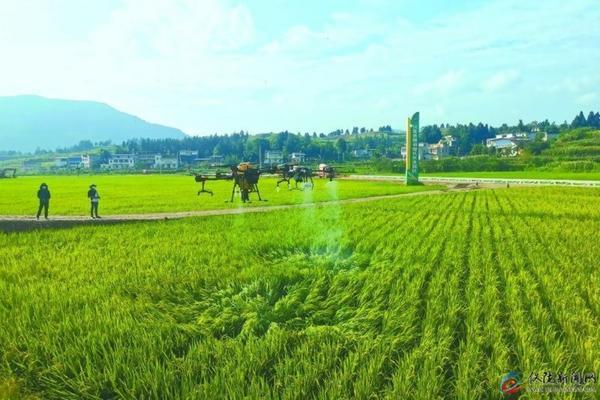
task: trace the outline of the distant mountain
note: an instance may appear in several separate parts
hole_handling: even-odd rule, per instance
[[[110,140],[114,143],[120,143],[124,140],[134,138],[182,138],[186,135],[181,130],[147,122],[137,117],[119,111],[105,104],[91,101],[79,101],[52,99],[36,96],[15,96],[11,97],[0,97],[0,150],[10,150],[31,151],[39,147],[45,149],[55,149],[76,144],[81,140],[89,140],[93,142]]]

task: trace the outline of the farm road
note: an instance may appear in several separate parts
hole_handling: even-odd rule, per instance
[[[436,190],[388,195],[366,197],[331,201],[286,205],[264,206],[241,206],[236,208],[163,213],[134,214],[122,215],[113,215],[99,219],[81,216],[53,216],[48,220],[38,220],[29,216],[0,216],[0,230],[7,233],[39,229],[58,228],[65,228],[86,225],[104,225],[142,221],[152,221],[178,219],[192,217],[201,217],[265,212],[301,208],[340,205],[351,204],[406,197],[428,195],[436,195],[456,191],[474,190],[476,187],[458,185],[447,190]]]
[[[475,184],[501,187],[507,184],[513,185],[530,186],[568,186],[591,187],[600,187],[600,181],[588,180],[541,179],[509,178],[488,178],[466,177],[443,177],[425,176],[418,179],[423,182],[437,184]],[[406,179],[401,175],[350,175],[342,179],[382,181],[399,181],[403,182]]]

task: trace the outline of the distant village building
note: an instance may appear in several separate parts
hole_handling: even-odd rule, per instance
[[[298,152],[294,152],[289,155],[289,161],[294,164],[297,164],[304,163],[306,159],[306,157],[305,153]]]
[[[30,159],[28,160],[24,160],[21,167],[22,171],[27,171],[25,172],[33,171],[37,171],[41,169],[42,162],[38,159]]]
[[[491,138],[486,140],[486,144],[488,147],[492,146],[495,141],[503,139],[510,140],[516,142],[526,142],[535,139],[535,133],[529,133],[521,132],[519,133],[514,133],[496,134],[495,138]]]
[[[156,154],[154,153],[144,153],[140,154],[135,154],[134,158],[134,162],[135,168],[140,169],[149,169],[154,167]]]
[[[265,152],[263,163],[267,165],[271,165],[276,164],[274,165],[282,164],[284,161],[283,155],[281,151],[270,150]]]
[[[91,169],[93,165],[94,160],[91,156],[87,155],[82,155],[81,158],[81,164],[82,168],[87,169]]]
[[[179,163],[182,166],[190,166],[194,165],[198,163],[199,153],[198,151],[188,150],[181,150],[178,155]]]
[[[491,139],[487,139],[486,144],[487,148],[495,148],[498,153],[505,156],[516,156],[518,153],[518,144],[513,140],[505,138],[495,138]]]
[[[126,169],[133,169],[135,166],[135,156],[132,154],[114,154],[109,158],[108,163],[108,168],[113,170]]]
[[[80,168],[89,169],[92,167],[92,161],[90,155],[82,155],[78,156],[60,157],[55,159],[54,163],[54,167],[64,169],[82,169]]]
[[[56,157],[54,163],[54,167],[59,168],[67,168],[68,164],[67,157]]]
[[[207,164],[210,166],[219,166],[224,164],[224,156],[220,155],[213,155],[209,157],[199,158],[197,158],[195,162],[203,164]]]
[[[530,141],[535,134],[529,133],[510,133],[506,134],[499,134],[495,136],[497,137],[486,139],[486,148],[495,148],[498,153],[504,156],[511,157],[516,156],[519,152],[519,146],[524,143]]]
[[[155,155],[155,159],[153,167],[156,169],[175,170],[179,168],[179,163],[178,158],[172,157],[164,157],[160,155]]]
[[[372,156],[372,152],[374,152],[370,149],[356,149],[351,152],[351,154],[354,158],[359,159],[368,159]]]
[[[454,154],[457,143],[457,139],[450,135],[446,135],[442,137],[438,143],[428,145],[428,153],[430,154],[430,158],[434,160],[439,160],[450,156]]]
[[[418,142],[418,156],[419,160],[428,160],[432,159],[432,156],[429,150],[427,143],[420,142],[419,144]],[[401,149],[401,156],[402,160],[406,160],[406,155],[407,153],[406,146],[402,146]]]

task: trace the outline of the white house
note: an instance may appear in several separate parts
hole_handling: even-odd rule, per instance
[[[198,157],[195,161],[199,163],[206,164],[207,164],[214,167],[215,166],[219,166],[223,165],[224,161],[224,156],[220,155],[213,155],[209,157],[199,158]]]
[[[179,164],[182,165],[192,165],[197,163],[198,161],[199,156],[199,152],[194,150],[183,150],[179,151]]]
[[[305,161],[305,153],[298,152],[294,152],[289,155],[289,161],[294,164],[304,163]]]
[[[516,140],[512,138],[498,137],[494,138],[488,139],[486,141],[486,146],[489,148],[494,148],[501,154],[507,156],[516,156],[518,153],[518,145]]]
[[[179,165],[178,158],[174,158],[164,157],[160,155],[156,155],[155,157],[154,166],[155,169],[167,169],[174,170],[178,169]]]
[[[125,169],[134,168],[135,164],[135,158],[133,154],[115,154],[109,159],[108,168],[113,169]]]
[[[486,140],[486,147],[490,148],[494,148],[501,154],[505,156],[516,156],[518,152],[519,145],[527,142],[531,140],[535,135],[535,133],[526,133],[522,132],[520,133],[516,133],[498,134],[495,138],[491,138]]]
[[[452,155],[452,151],[456,146],[456,139],[450,135],[446,135],[442,137],[438,143],[429,145],[428,148],[431,158],[431,159],[438,160],[448,156]]]
[[[353,150],[352,153],[351,153],[354,158],[361,159],[366,159],[370,158],[372,154],[372,150],[368,149],[355,149],[357,150]]]
[[[134,158],[134,161],[136,168],[140,168],[144,169],[153,168],[154,166],[156,154],[150,153],[143,153],[141,154],[136,154]]]
[[[58,168],[79,168],[90,169],[91,165],[90,155],[82,155],[80,156],[60,157],[56,158],[54,162],[54,166]]]
[[[55,158],[54,165],[55,167],[60,168],[65,168],[68,166],[67,157],[57,157],[59,158]]]
[[[418,143],[418,156],[419,160],[427,160],[432,159],[432,155],[429,151],[429,149],[426,143]],[[402,146],[401,149],[401,158],[406,161],[406,152],[407,154],[406,146]]]
[[[269,165],[278,164],[282,164],[284,159],[283,160],[283,155],[281,151],[270,150],[265,152],[263,163]]]
[[[494,141],[501,139],[505,139],[510,140],[514,142],[525,142],[531,140],[535,137],[535,133],[528,133],[523,132],[519,133],[512,133],[498,134],[493,138],[486,140],[486,147],[493,147]]]
[[[81,158],[81,162],[82,168],[89,169],[90,169],[92,165],[92,161],[90,156],[88,155],[82,155]]]

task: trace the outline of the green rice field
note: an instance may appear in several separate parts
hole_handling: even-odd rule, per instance
[[[33,215],[37,212],[38,201],[36,194],[41,182],[47,183],[51,192],[50,215],[89,215],[89,201],[86,196],[89,185],[96,184],[100,195],[100,215],[189,211],[240,207],[239,193],[235,195],[233,203],[226,203],[231,197],[233,181],[208,181],[206,187],[214,192],[214,196],[204,193],[199,196],[200,184],[196,183],[193,176],[175,175],[109,175],[89,176],[76,176],[19,177],[15,179],[0,179],[0,215]],[[387,182],[365,182],[338,180],[332,182],[322,179],[314,178],[315,190],[289,190],[284,182],[277,191],[275,178],[262,178],[259,182],[260,195],[269,201],[259,203],[255,194],[250,195],[253,206],[263,206],[328,201],[352,198],[405,193],[419,191],[440,189],[444,186],[418,186],[408,187],[399,183]]]
[[[592,172],[569,172],[547,171],[480,171],[476,172],[439,172],[422,174],[422,176],[449,177],[472,178],[514,179],[538,179],[561,180],[600,180],[600,171]]]
[[[523,398],[546,398],[550,396],[528,391],[527,378],[533,373],[582,371],[600,373],[600,245],[600,189],[542,187],[468,191],[262,213],[0,234],[0,399],[28,399],[502,399],[500,377],[516,370],[524,380]],[[106,207],[115,212],[134,212],[111,196],[132,196],[151,211],[167,209],[167,201],[145,196],[143,188],[159,194],[160,180],[151,177],[128,191],[129,178],[123,178],[122,190],[110,191],[107,181],[97,178],[100,193],[106,192]],[[178,210],[197,203],[193,182],[188,179],[170,187],[176,200],[184,193],[192,198],[173,203]],[[88,180],[47,180],[57,194],[79,181],[82,187],[63,199],[73,207]],[[16,179],[12,191],[2,187],[3,208],[7,192],[15,202],[38,180]],[[588,384],[589,392],[561,394],[560,398],[599,398],[597,388]],[[10,202],[10,213],[27,212],[28,207]],[[266,198],[275,199],[276,192],[265,189]],[[57,212],[66,213],[70,208],[56,204]],[[340,193],[344,193],[346,182],[338,182]]]

